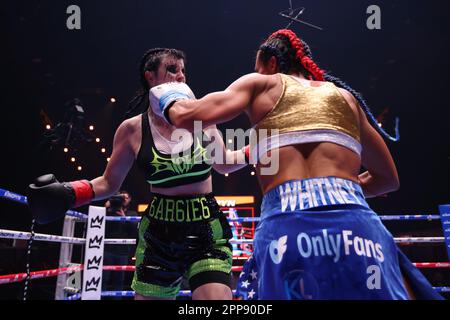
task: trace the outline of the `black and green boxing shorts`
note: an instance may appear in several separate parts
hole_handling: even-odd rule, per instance
[[[232,233],[225,214],[221,212],[213,194],[188,197],[173,197],[162,195],[154,194],[151,202],[140,223],[138,245],[136,251],[136,269],[132,283],[132,288],[138,294],[143,296],[172,299],[178,295],[183,278],[187,277],[192,293],[197,288],[208,283],[221,283],[231,287],[232,247],[229,242],[232,237]]]

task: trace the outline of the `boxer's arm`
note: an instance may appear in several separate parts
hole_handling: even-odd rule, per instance
[[[96,196],[94,200],[101,200],[109,197],[118,192],[130,169],[133,164],[135,156],[131,146],[130,140],[135,132],[135,127],[132,123],[132,119],[128,119],[120,125],[115,134],[112,154],[103,175],[91,181]]]
[[[215,125],[213,125],[205,129],[204,131],[208,136],[211,139],[215,152],[214,151],[213,166],[214,170],[221,174],[231,173],[237,171],[246,166],[247,166],[246,162],[245,155],[242,150],[232,151],[227,149],[223,141],[223,138],[220,132]]]
[[[358,177],[366,197],[374,197],[398,190],[400,184],[398,174],[395,163],[389,150],[383,139],[373,126],[369,123],[365,114],[359,106],[360,117],[361,138],[362,148],[362,166],[368,170]]]
[[[192,130],[194,120],[203,121],[203,127],[207,127],[211,125],[226,122],[236,117],[244,111],[246,111],[248,106],[251,104],[259,79],[257,74],[249,74],[237,80],[224,91],[211,93],[198,100],[184,100],[178,101],[171,106],[168,112],[168,115],[172,124],[177,127],[184,128]]]

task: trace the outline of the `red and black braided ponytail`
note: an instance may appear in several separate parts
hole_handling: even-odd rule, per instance
[[[377,131],[386,138],[392,141],[399,141],[400,137],[399,128],[399,118],[396,119],[395,128],[395,136],[392,136],[379,126],[377,121],[361,94],[356,91],[350,86],[343,81],[319,68],[317,64],[313,61],[310,49],[306,43],[297,37],[293,31],[287,29],[283,29],[277,31],[270,36],[260,48],[263,55],[263,62],[269,59],[268,55],[272,55],[276,57],[279,66],[280,72],[288,74],[294,71],[306,72],[305,76],[311,80],[324,81],[328,81],[333,83],[338,87],[345,89],[351,93],[356,98],[369,119]],[[286,46],[287,41],[290,46],[290,50],[282,50],[282,45]]]
[[[292,30],[287,29],[283,29],[277,31],[271,35],[268,39],[268,41],[281,36],[285,37],[289,41],[290,45],[295,52],[295,60],[312,76],[313,80],[321,81],[325,81],[324,77],[325,71],[321,70],[311,57],[311,56],[306,53],[304,42],[300,40],[297,36]]]

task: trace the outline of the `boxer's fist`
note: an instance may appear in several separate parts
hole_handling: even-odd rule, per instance
[[[166,121],[171,124],[170,120],[168,116],[168,112],[170,108],[176,101],[185,100],[191,100],[196,98],[192,91],[187,84],[179,82],[171,82],[156,86],[151,89],[149,94],[150,104],[154,113],[162,118]]]
[[[248,145],[242,148],[243,155],[244,153],[245,160],[247,164],[250,164],[250,145]]]
[[[91,202],[95,195],[91,184],[87,180],[60,183],[51,173],[40,177],[35,180],[34,183],[29,185],[28,204],[33,217],[38,224],[46,224],[54,221],[64,216],[69,209],[87,204]]]

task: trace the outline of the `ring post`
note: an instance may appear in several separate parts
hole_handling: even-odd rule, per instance
[[[105,223],[106,208],[102,207],[89,206],[89,214],[87,224],[87,229],[84,264],[81,300],[101,300],[102,280],[103,259],[104,249]]]
[[[443,230],[445,241],[446,246],[447,250],[447,256],[449,261],[450,259],[450,205],[440,205],[439,208]]]

